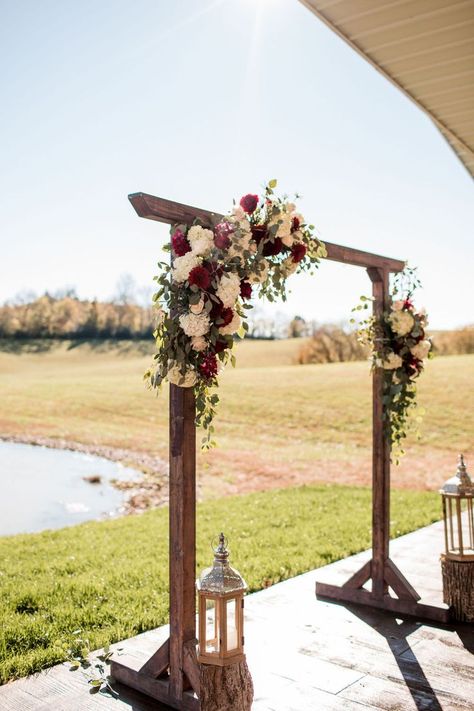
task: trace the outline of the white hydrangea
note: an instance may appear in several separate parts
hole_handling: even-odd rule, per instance
[[[210,330],[210,320],[208,314],[204,312],[200,314],[194,314],[190,312],[186,314],[182,314],[179,318],[180,325],[186,335],[192,337],[205,335]]]
[[[265,259],[261,259],[255,264],[259,267],[258,272],[255,267],[255,271],[251,274],[249,276],[248,280],[252,283],[263,283],[267,280],[269,271],[269,261]]]
[[[172,276],[173,281],[177,283],[181,283],[187,280],[190,272],[193,268],[199,265],[201,260],[197,255],[192,252],[189,252],[182,256],[175,258],[173,263]]]
[[[169,382],[175,385],[182,387],[190,387],[194,386],[197,380],[197,376],[195,371],[191,368],[186,369],[185,375],[182,375],[179,365],[173,365],[169,370],[166,376]]]
[[[214,246],[214,234],[212,230],[204,228],[198,225],[194,225],[189,230],[187,236],[189,242],[191,246],[192,253],[199,256],[203,256],[208,255]]]
[[[240,294],[240,277],[235,273],[224,273],[222,276],[217,289],[216,294],[225,307],[233,307]]]
[[[250,232],[241,232],[240,236],[234,233],[232,236],[232,242],[230,246],[227,251],[229,258],[237,256],[242,256],[243,251],[250,251],[250,242],[252,236]],[[236,249],[238,245],[239,249]]]
[[[389,318],[392,328],[396,334],[400,336],[404,336],[408,334],[412,329],[415,323],[413,315],[409,311],[403,310],[398,311],[394,311],[390,314]]]
[[[393,352],[389,354],[387,359],[383,361],[383,368],[387,370],[394,370],[402,366],[403,361],[401,357]]]
[[[429,340],[423,340],[410,349],[412,354],[417,358],[421,360],[426,358],[431,348],[431,344]]]
[[[241,318],[237,312],[235,311],[231,322],[225,326],[220,327],[219,330],[220,334],[225,335],[231,335],[237,332],[241,326],[242,321]]]
[[[207,349],[208,344],[206,340],[203,336],[194,336],[191,340],[192,347],[195,351],[200,352],[201,352]]]

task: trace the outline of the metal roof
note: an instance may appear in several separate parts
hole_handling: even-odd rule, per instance
[[[474,177],[474,0],[347,0],[299,0],[430,116],[469,172]]]

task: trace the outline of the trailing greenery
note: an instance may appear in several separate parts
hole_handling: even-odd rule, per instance
[[[86,638],[92,650],[166,623],[168,613],[168,510],[163,508],[143,514],[105,522],[94,522],[53,532],[0,538],[0,682],[37,671],[58,662],[80,653]],[[287,489],[211,501],[198,505],[198,570],[209,564],[211,557],[210,543],[217,531],[224,530],[229,539],[233,563],[247,580],[251,592],[365,549],[370,546],[371,492],[366,488],[321,485]],[[437,520],[440,514],[438,495],[433,493],[394,490],[392,496],[391,533],[397,536]]]

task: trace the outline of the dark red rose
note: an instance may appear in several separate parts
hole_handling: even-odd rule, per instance
[[[253,238],[256,242],[258,245],[262,240],[262,239],[266,238],[268,233],[265,225],[252,225],[251,228],[252,236]]]
[[[223,304],[221,300],[216,301],[212,300],[212,306],[211,310],[209,314],[211,321],[215,321],[221,317],[222,312],[224,308]]]
[[[298,217],[296,217],[296,216],[292,218],[291,232],[293,232],[299,229],[300,225],[300,221]]]
[[[240,284],[240,295],[243,299],[247,299],[251,298],[252,294],[252,287],[250,283],[244,280],[242,280]]]
[[[190,272],[188,277],[188,281],[190,285],[197,285],[200,289],[205,290],[209,288],[211,281],[211,276],[206,268],[202,266],[195,266]]]
[[[225,326],[229,324],[232,320],[234,316],[234,313],[231,307],[224,307],[221,312],[220,314],[220,318],[223,322],[220,326]]]
[[[183,232],[178,228],[171,237],[173,252],[178,256],[182,256],[190,251],[191,251],[191,247],[186,237]]]
[[[219,339],[214,346],[214,352],[216,353],[220,353],[222,352],[229,347],[227,341]]]
[[[291,251],[293,262],[298,263],[305,257],[307,249],[305,245],[301,243],[297,243],[292,246]]]
[[[282,251],[283,245],[281,238],[276,237],[273,242],[269,240],[264,245],[262,252],[263,256],[274,256],[278,254]]]
[[[224,250],[228,248],[231,244],[231,239],[230,235],[234,232],[233,227],[230,223],[226,222],[222,222],[215,226],[215,231],[214,242],[216,246],[220,249]]]
[[[412,310],[414,305],[413,304],[408,298],[404,300],[403,307],[405,309]]]
[[[259,200],[258,195],[248,194],[243,196],[240,201],[240,205],[244,211],[248,214],[252,214],[255,210],[258,204]]]
[[[207,353],[201,362],[198,367],[200,373],[207,379],[211,379],[217,375],[218,370],[218,366],[216,357],[214,353]]]

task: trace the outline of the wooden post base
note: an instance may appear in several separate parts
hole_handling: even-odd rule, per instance
[[[177,694],[171,677],[169,666],[170,659],[169,654],[170,645],[168,640],[144,663],[139,657],[123,655],[111,660],[111,675],[117,682],[130,687],[154,699],[171,708],[181,711],[200,711],[199,690],[199,666],[196,655],[196,640],[191,640],[183,645],[183,667],[180,671],[183,677],[184,684]]]
[[[443,555],[441,557],[441,563],[443,582],[443,596],[444,602],[452,608],[452,618],[458,621],[465,622],[474,622],[474,561],[459,561],[453,560]]]
[[[372,576],[372,560],[368,562],[347,581],[341,586],[320,582],[316,582],[316,594],[318,598],[365,605],[416,618],[431,620],[445,624],[449,622],[450,616],[450,610],[442,606],[428,605],[419,603],[420,597],[396,566],[391,560],[387,558],[383,570],[383,578],[381,587],[386,588],[387,592],[379,595],[362,587]],[[388,593],[388,585],[392,588],[398,597],[394,597]]]
[[[205,664],[200,664],[200,693],[201,711],[251,711],[254,692],[252,679],[246,661],[244,660],[234,664],[225,666],[217,666]]]

